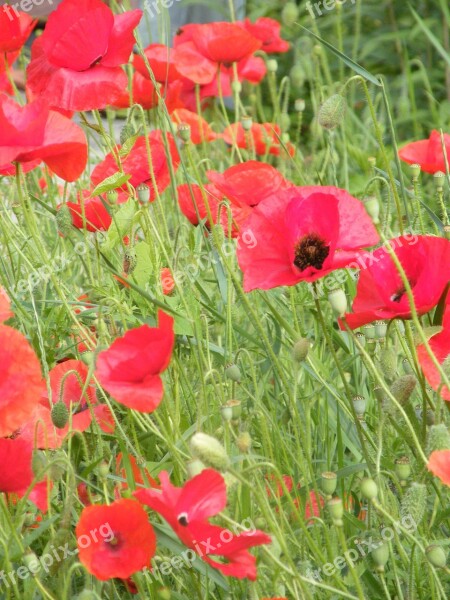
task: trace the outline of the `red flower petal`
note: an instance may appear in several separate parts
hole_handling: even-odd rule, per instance
[[[445,485],[450,486],[450,450],[444,450],[440,451],[434,451],[430,456],[428,464],[428,468],[436,477],[440,478]]]

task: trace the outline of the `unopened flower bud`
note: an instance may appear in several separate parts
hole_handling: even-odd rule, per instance
[[[192,455],[202,461],[205,465],[224,472],[229,466],[229,459],[225,449],[221,443],[215,438],[206,434],[201,432],[194,434],[190,441],[190,446]]]
[[[100,477],[102,480],[106,479],[109,473],[109,466],[105,461],[101,462],[98,468],[98,472]]]
[[[368,500],[372,500],[376,498],[378,494],[378,487],[374,479],[366,478],[361,481],[360,487],[361,493],[364,498]]]
[[[429,457],[433,451],[450,450],[450,434],[446,425],[444,424],[438,424],[430,427],[428,433],[427,441],[426,452]]]
[[[27,551],[24,555],[22,560],[23,560],[24,565],[30,572],[34,576],[38,572],[41,567],[40,561],[35,553],[31,551]]]
[[[305,74],[303,69],[300,65],[296,64],[291,68],[289,75],[291,83],[294,88],[298,89],[302,88],[305,81]]]
[[[426,485],[413,482],[409,488],[406,491],[402,499],[400,509],[400,514],[402,518],[411,517],[417,525],[421,522],[426,512],[427,500],[427,490]]]
[[[267,68],[268,72],[274,73],[277,72],[278,68],[278,61],[275,59],[269,59],[267,62]]]
[[[241,379],[241,372],[239,368],[236,364],[230,364],[226,367],[225,372],[225,374],[226,378],[227,378],[233,381],[233,382],[240,383]]]
[[[336,490],[337,486],[337,474],[334,472],[328,471],[322,473],[320,482],[321,488],[323,492],[326,496],[332,496]]]
[[[242,83],[238,80],[234,80],[231,84],[231,89],[234,95],[235,94],[240,94],[242,91]]]
[[[68,206],[64,203],[57,208],[56,217],[55,217],[57,225],[58,231],[64,236],[68,235],[74,229],[73,224],[71,212]]]
[[[286,26],[290,26],[294,25],[299,16],[299,8],[295,2],[287,2],[284,7],[282,11],[281,16],[282,23]]]
[[[402,406],[406,405],[410,398],[415,388],[417,383],[416,378],[412,375],[403,375],[396,380],[392,385],[390,389],[391,393]]]
[[[396,377],[397,371],[397,354],[392,346],[388,348],[384,348],[380,354],[380,370],[388,381],[392,381]]]
[[[69,412],[67,407],[65,403],[61,401],[57,401],[53,406],[51,412],[51,416],[52,422],[55,427],[59,429],[63,429],[67,424],[69,420]]]
[[[150,200],[150,188],[145,183],[141,183],[136,187],[136,191],[139,202],[143,204],[148,204]]]
[[[300,363],[306,360],[309,351],[310,345],[310,341],[306,338],[299,338],[295,343],[292,350],[293,359],[297,362]]]
[[[445,569],[447,561],[447,554],[443,547],[434,544],[429,546],[425,550],[425,554],[427,559],[430,564],[437,568]]]
[[[122,128],[120,132],[120,145],[124,145],[127,140],[135,135],[136,133],[133,127],[130,123],[126,123]]]
[[[197,459],[192,459],[186,463],[186,467],[187,473],[189,478],[192,478],[201,473],[206,468],[204,464],[201,460]]]
[[[294,105],[295,111],[298,112],[304,112],[305,108],[305,100],[303,99],[296,99]]]
[[[290,117],[288,113],[281,113],[280,118],[280,127],[282,131],[289,131],[291,125],[291,121]]]
[[[330,304],[333,311],[336,316],[340,317],[344,316],[347,311],[348,306],[347,299],[346,295],[343,289],[339,288],[331,291],[328,295],[328,299]]]
[[[249,433],[247,432],[241,432],[238,437],[236,441],[236,444],[240,452],[244,454],[248,453],[250,451],[252,444],[252,439]]]
[[[157,591],[157,599],[160,600],[171,600],[172,595],[170,589],[166,587],[162,587],[164,588],[159,588]]]
[[[347,104],[345,98],[339,94],[334,94],[323,103],[319,110],[318,119],[319,124],[324,128],[329,130],[333,130],[343,122],[345,115]]]

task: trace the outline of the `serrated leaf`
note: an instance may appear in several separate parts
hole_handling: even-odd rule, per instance
[[[123,145],[122,146],[119,152],[119,156],[122,158],[126,157],[131,151],[139,136],[139,134],[136,134],[127,139]]]
[[[107,192],[121,187],[131,178],[131,174],[122,173],[118,172],[108,177],[96,186],[92,192],[91,191],[91,196],[97,196],[101,194],[107,193]]]

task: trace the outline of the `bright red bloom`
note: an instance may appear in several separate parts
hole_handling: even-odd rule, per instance
[[[257,155],[267,155],[265,154],[279,155],[286,150],[292,158],[295,154],[295,147],[290,143],[285,144],[284,147],[280,141],[281,132],[280,128],[277,124],[267,123],[259,124],[254,122],[250,131],[245,131],[241,123],[234,123],[226,128],[222,135],[226,143],[230,145],[236,145],[240,148],[251,150],[254,148]]]
[[[140,184],[146,184],[150,189],[150,201],[155,200],[156,196],[152,181],[145,136],[141,136],[137,140],[130,152],[122,161],[123,172],[132,176],[127,182],[136,188]],[[159,130],[154,130],[149,135],[153,171],[159,194],[163,192],[169,185],[171,175],[165,148],[163,133]],[[91,177],[92,184],[96,186],[109,176],[113,175],[119,171],[113,154],[109,153],[101,163],[94,168]],[[178,150],[173,135],[166,133],[169,156],[174,172],[177,170],[180,160]],[[128,198],[128,194],[126,184],[118,189],[120,202]]]
[[[432,360],[423,344],[417,346],[417,355],[423,372],[430,386],[437,391],[440,387],[440,394],[444,400],[450,401],[450,389],[445,385],[441,387],[442,383],[441,375]],[[443,330],[429,339],[428,343],[437,360],[441,365],[447,360],[450,355],[450,303],[448,303],[446,309],[443,321]]]
[[[320,517],[321,509],[324,505],[324,501],[322,497],[318,496],[314,490],[310,490],[308,499],[305,500],[304,515],[305,520],[309,520],[313,516]],[[273,474],[266,476],[267,481],[276,483],[276,487],[275,494],[276,498],[281,498],[285,496],[284,488],[281,482]],[[292,477],[288,475],[282,475],[282,479],[288,493],[291,494],[294,487],[294,483]],[[273,495],[271,487],[267,484],[266,488],[267,496],[271,499]],[[294,498],[293,503],[298,509],[300,505],[300,501],[299,498]],[[296,487],[298,491],[301,487],[300,482]]]
[[[430,135],[429,139],[410,143],[406,145],[399,150],[399,155],[400,159],[409,164],[419,164],[424,172],[433,174],[439,171],[445,172],[446,170],[444,155],[442,149],[441,137],[439,131],[433,130]],[[447,159],[450,159],[450,135],[444,133],[444,145],[446,149]]]
[[[27,83],[33,93],[44,96],[50,105],[69,110],[82,111],[103,108],[114,103],[127,86],[127,76],[120,66],[128,62],[134,43],[133,31],[142,17],[142,11],[136,10],[114,15],[109,7],[100,0],[64,0],[50,16],[44,32],[32,45],[32,59],[27,70],[28,78]]]
[[[256,559],[248,552],[248,548],[272,542],[270,537],[264,533],[256,530],[234,534],[227,530],[209,523],[208,519],[216,515],[226,507],[226,486],[222,475],[211,469],[206,469],[190,480],[181,489],[172,485],[167,472],[160,472],[161,490],[141,489],[135,492],[137,499],[157,512],[166,520],[184,544],[193,550],[206,562],[226,575],[241,578],[256,579]],[[211,556],[224,558],[226,562],[220,562],[211,558]]]
[[[176,124],[186,124],[190,126],[191,136],[191,140],[193,144],[199,144],[203,142],[209,142],[214,140],[217,138],[217,134],[213,131],[207,121],[199,115],[186,109],[176,109],[171,115],[171,120]]]
[[[244,288],[246,292],[256,289],[270,289],[275,287],[295,285],[301,281],[314,281],[337,269],[347,267],[358,255],[361,248],[374,245],[380,240],[376,230],[362,203],[344,190],[333,187],[311,186],[313,187],[293,187],[266,198],[254,209],[245,224],[243,234],[247,231],[255,238],[257,243],[253,248],[244,245],[237,250],[239,264],[244,274]]]
[[[152,328],[146,325],[127,331],[124,336],[115,340],[109,348],[98,355],[95,374],[103,388],[117,401],[129,407],[142,412],[153,412],[162,400],[163,394],[163,385],[160,375],[168,366],[170,362],[175,340],[173,328],[173,318],[160,310],[158,314],[159,326]]]
[[[268,164],[255,161],[248,161],[231,167],[222,173],[214,171],[208,171],[207,176],[211,183],[228,199],[238,205],[254,207],[266,198],[290,187],[294,185],[285,179],[283,175],[275,168]]]
[[[7,294],[3,288],[0,288],[0,323],[1,323],[9,319],[14,315],[10,308],[10,300]]]
[[[86,225],[86,230],[91,232],[102,231],[107,231],[112,223],[112,218],[107,209],[103,200],[99,197],[90,197],[89,192],[85,191],[81,195],[80,193],[78,202],[67,202],[66,205],[70,211],[73,226],[79,229],[83,229]],[[61,205],[57,208],[60,210],[64,205]]]
[[[10,7],[2,6],[0,12],[0,54],[7,53],[20,50],[23,46],[31,33],[37,22],[38,21],[32,19],[29,15],[23,12],[18,12]]]
[[[0,437],[12,435],[30,415],[38,403],[44,388],[40,364],[38,359],[25,337],[19,332],[12,328],[5,325],[0,325]]]
[[[120,498],[121,490],[129,488],[128,481],[128,472],[125,466],[127,460],[130,466],[134,484],[138,484],[142,486],[149,486],[153,488],[159,488],[159,486],[155,479],[153,479],[149,471],[145,468],[140,468],[135,457],[131,455],[127,455],[125,459],[122,453],[119,453],[116,458],[116,463],[115,468],[117,476],[125,479],[115,491],[115,496],[118,500]]]
[[[174,290],[176,286],[171,270],[168,268],[161,269],[160,277],[163,295],[171,295]]]
[[[430,456],[428,464],[428,468],[436,477],[440,478],[445,485],[450,486],[450,450],[443,450],[439,451],[434,451]]]
[[[135,573],[149,566],[156,549],[156,536],[145,511],[139,503],[130,499],[121,499],[109,505],[94,505],[86,507],[81,514],[76,530],[80,561],[90,573],[98,579],[103,581],[113,578],[119,578],[126,579]]]
[[[357,287],[357,293],[352,306],[353,313],[345,315],[346,323],[353,329],[377,320],[398,318],[407,319],[411,317],[410,304],[401,278],[393,261],[383,246],[358,261],[361,271]],[[417,312],[421,315],[431,310],[439,301],[450,278],[450,241],[432,236],[405,236],[393,239],[389,242],[400,262],[411,286]]]
[[[101,429],[108,434],[114,432],[115,426],[115,421],[107,405],[98,403],[97,400],[95,387],[92,381],[88,381],[89,368],[80,360],[70,359],[56,365],[50,372],[49,376],[52,395],[51,401],[46,391],[41,396],[40,403],[33,413],[20,429],[20,437],[28,440],[38,448],[54,449],[61,447],[70,431],[84,432],[89,428],[94,417]],[[60,400],[67,406],[70,415],[68,424],[62,428],[56,428],[53,424],[51,416],[52,406]]]
[[[155,80],[160,83],[166,85],[182,78],[182,76],[177,69],[177,54],[175,49],[168,48],[165,44],[151,44],[144,50],[144,54],[147,59],[153,73]],[[136,70],[147,79],[151,79],[145,63],[143,57],[136,54],[133,58],[133,64]]]
[[[227,65],[247,58],[262,46],[262,42],[237,24],[226,22],[216,22],[204,24],[190,24],[182,27],[175,39],[175,47],[178,48],[180,44],[192,42],[199,53],[208,60],[214,63],[223,63]]]
[[[123,90],[121,96],[114,101],[112,105],[115,108],[128,108],[134,104],[140,104],[145,110],[149,110],[157,106],[159,101],[157,91],[152,82],[144,77],[138,72],[134,72],[132,80],[132,97],[130,100],[130,94],[128,88]]]
[[[283,53],[288,51],[291,45],[286,41],[282,39],[280,35],[281,27],[280,23],[274,19],[263,17],[259,17],[253,24],[247,17],[241,25],[242,27],[257,39],[261,40],[262,44],[261,50],[269,54],[274,53]]]
[[[87,162],[87,143],[85,135],[81,128],[66,117],[57,112],[50,110],[42,100],[37,100],[22,107],[7,96],[1,94],[0,99],[0,174],[6,174],[2,171],[10,169],[12,162],[29,163],[38,164],[42,161],[46,164],[59,176],[69,182],[74,181],[82,174]]]

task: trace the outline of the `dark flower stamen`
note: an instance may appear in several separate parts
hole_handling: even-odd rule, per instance
[[[310,266],[318,270],[322,269],[324,262],[329,254],[330,250],[323,239],[318,235],[313,233],[305,236],[296,244],[295,253],[294,264],[301,272]]]
[[[185,513],[181,513],[178,517],[178,523],[181,525],[185,527],[188,526],[188,521],[187,514]]]

